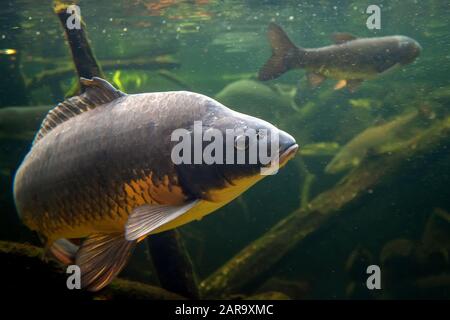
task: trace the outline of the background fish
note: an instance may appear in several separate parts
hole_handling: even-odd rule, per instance
[[[265,81],[276,78],[290,70],[300,68],[306,69],[309,82],[313,87],[320,85],[327,78],[340,80],[334,88],[339,89],[346,86],[353,92],[364,80],[373,78],[382,73],[396,66],[412,63],[419,55],[422,47],[414,40],[405,36],[393,36],[370,38],[358,38],[348,33],[336,33],[333,37],[336,44],[324,47],[307,49],[295,46],[278,24],[270,23],[268,31],[268,36],[272,49],[272,55],[259,72],[259,80]]]
[[[23,161],[16,174],[14,184],[14,195],[17,209],[22,220],[30,228],[37,231],[46,242],[48,250],[63,263],[75,263],[81,268],[82,286],[94,291],[100,289],[109,283],[125,265],[136,243],[150,234],[174,228],[204,216],[231,201],[263,177],[260,173],[262,164],[232,165],[220,164],[204,165],[175,165],[171,160],[171,151],[176,142],[170,141],[173,130],[182,128],[192,131],[193,121],[202,121],[204,129],[213,128],[223,131],[238,128],[266,129],[271,134],[279,133],[279,150],[280,166],[284,165],[295,153],[298,147],[293,138],[265,121],[230,110],[216,101],[203,95],[184,91],[127,95],[115,89],[103,79],[95,78],[91,80],[82,79],[86,92],[63,102],[49,112],[44,120],[31,149]],[[66,239],[86,238],[79,248]]]
[[[402,144],[398,140],[398,136],[402,131],[406,131],[406,127],[418,117],[419,113],[415,111],[401,116],[387,123],[366,129],[351,140],[340,150],[326,167],[325,172],[332,174],[358,166],[367,155],[371,152],[381,152],[384,146],[387,152],[393,145],[386,147],[386,144],[396,142],[401,144],[393,146],[400,147]]]

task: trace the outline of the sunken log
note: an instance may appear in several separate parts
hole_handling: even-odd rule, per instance
[[[200,286],[201,294],[208,297],[223,297],[236,292],[242,292],[244,288],[261,281],[265,274],[274,268],[279,261],[288,253],[296,247],[307,237],[319,229],[326,221],[347,209],[350,205],[354,205],[373,189],[406,167],[413,165],[414,161],[449,147],[450,137],[450,116],[437,122],[432,126],[404,144],[404,147],[394,153],[385,154],[368,158],[358,167],[353,170],[332,188],[318,195],[307,206],[296,210],[283,219],[265,234],[244,248],[224,265],[203,281]]]
[[[162,287],[170,291],[174,292],[191,299],[199,299],[199,294],[198,287],[191,260],[185,248],[179,230],[170,230],[168,231],[152,235],[147,238],[147,242],[152,256],[153,263],[157,272],[160,283]]]
[[[36,298],[40,297],[45,290],[45,299],[64,299],[87,300],[132,299],[161,300],[175,300],[184,299],[182,296],[158,287],[137,282],[120,279],[115,279],[112,283],[102,290],[98,292],[90,292],[82,290],[69,290],[66,285],[68,275],[65,271],[65,267],[53,260],[48,260],[44,259],[43,249],[32,245],[16,243],[12,242],[0,241],[0,263],[2,266],[2,272],[0,276],[0,281],[3,290],[8,293],[9,297],[16,297],[22,299],[25,297]]]
[[[68,4],[64,4],[57,0],[54,7],[54,12],[58,17],[65,32],[66,38],[70,47],[73,61],[79,78],[82,77],[90,79],[93,77],[103,77],[103,73],[93,53],[85,30],[86,26],[80,16],[80,28],[69,29],[67,22],[71,15],[67,10],[69,6]]]

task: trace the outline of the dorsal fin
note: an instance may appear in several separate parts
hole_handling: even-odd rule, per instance
[[[333,33],[331,37],[335,44],[340,44],[357,39],[357,37],[356,36],[349,33]]]
[[[126,95],[126,94],[114,88],[110,83],[103,79],[94,76],[91,80],[80,78],[80,83],[86,91],[80,95],[72,97],[60,103],[54,108],[50,110],[44,119],[38,132],[32,144],[34,144],[41,139],[49,132],[55,128],[60,124],[86,111],[91,110],[99,106],[110,102],[118,98]]]

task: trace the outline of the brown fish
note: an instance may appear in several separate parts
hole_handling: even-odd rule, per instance
[[[207,215],[231,201],[262,178],[260,171],[265,165],[259,162],[253,164],[187,163],[175,164],[171,155],[176,143],[172,139],[172,133],[180,128],[195,136],[194,121],[201,121],[205,129],[215,129],[222,132],[230,128],[251,128],[279,134],[279,148],[276,153],[282,166],[294,155],[298,147],[291,136],[262,120],[236,112],[205,96],[187,91],[150,93],[128,95],[117,90],[102,78],[80,79],[87,90],[81,95],[66,100],[50,111],[44,120],[32,146],[15,175],[14,194],[17,209],[22,220],[31,229],[37,231],[46,242],[48,250],[62,262],[80,266],[82,287],[95,291],[104,287],[116,276],[125,265],[136,243],[151,234],[174,228]],[[79,249],[68,239],[85,238]],[[236,143],[235,148],[247,146]]]
[[[371,38],[359,38],[347,33],[336,33],[333,37],[336,44],[319,48],[302,48],[294,45],[283,30],[274,23],[270,23],[268,31],[268,36],[272,49],[272,55],[259,72],[259,80],[265,81],[276,78],[288,71],[294,69],[306,69],[309,82],[313,88],[319,85],[326,79],[330,78],[339,80],[334,89],[340,89],[347,86],[350,91],[354,91],[364,80],[371,79],[399,65],[405,65],[413,62],[419,55],[422,47],[414,40],[405,36],[391,36]]]

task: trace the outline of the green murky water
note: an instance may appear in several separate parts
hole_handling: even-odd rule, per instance
[[[177,90],[190,90],[214,97],[232,109],[268,120],[295,137],[300,146],[300,154],[276,175],[265,179],[236,200],[199,222],[194,222],[179,228],[200,283],[255,241],[268,241],[268,248],[260,249],[257,264],[239,273],[237,284],[231,289],[224,287],[225,293],[250,295],[268,292],[277,292],[293,299],[336,299],[450,298],[450,191],[449,115],[450,93],[450,38],[449,33],[450,5],[444,1],[378,1],[381,11],[381,30],[369,30],[366,26],[368,2],[364,1],[249,0],[245,1],[191,0],[160,0],[102,1],[78,1],[92,49],[107,79],[119,89],[128,93]],[[41,245],[36,235],[23,226],[17,216],[11,191],[14,173],[28,149],[45,111],[65,98],[78,84],[70,50],[60,22],[54,13],[52,1],[7,0],[1,4],[0,29],[0,232],[0,240]],[[304,70],[293,70],[274,80],[263,82],[256,81],[257,72],[271,54],[266,34],[270,21],[281,25],[296,45],[309,48],[331,45],[330,35],[336,32],[348,32],[360,37],[406,35],[418,41],[423,49],[419,58],[413,63],[363,83],[356,91],[334,90],[335,80],[328,80],[315,90],[308,85]],[[145,247],[141,247],[122,276],[155,285],[157,276],[150,269]],[[368,265],[378,265],[381,271],[381,290],[369,290],[366,286]],[[277,247],[267,239],[279,221],[298,227],[291,228]],[[343,149],[351,155],[342,170],[328,174],[324,168]],[[411,112],[418,112],[418,117],[396,130],[385,129],[390,122]],[[350,151],[348,143],[359,136],[360,143]],[[379,128],[372,135],[363,135],[373,127]]]

